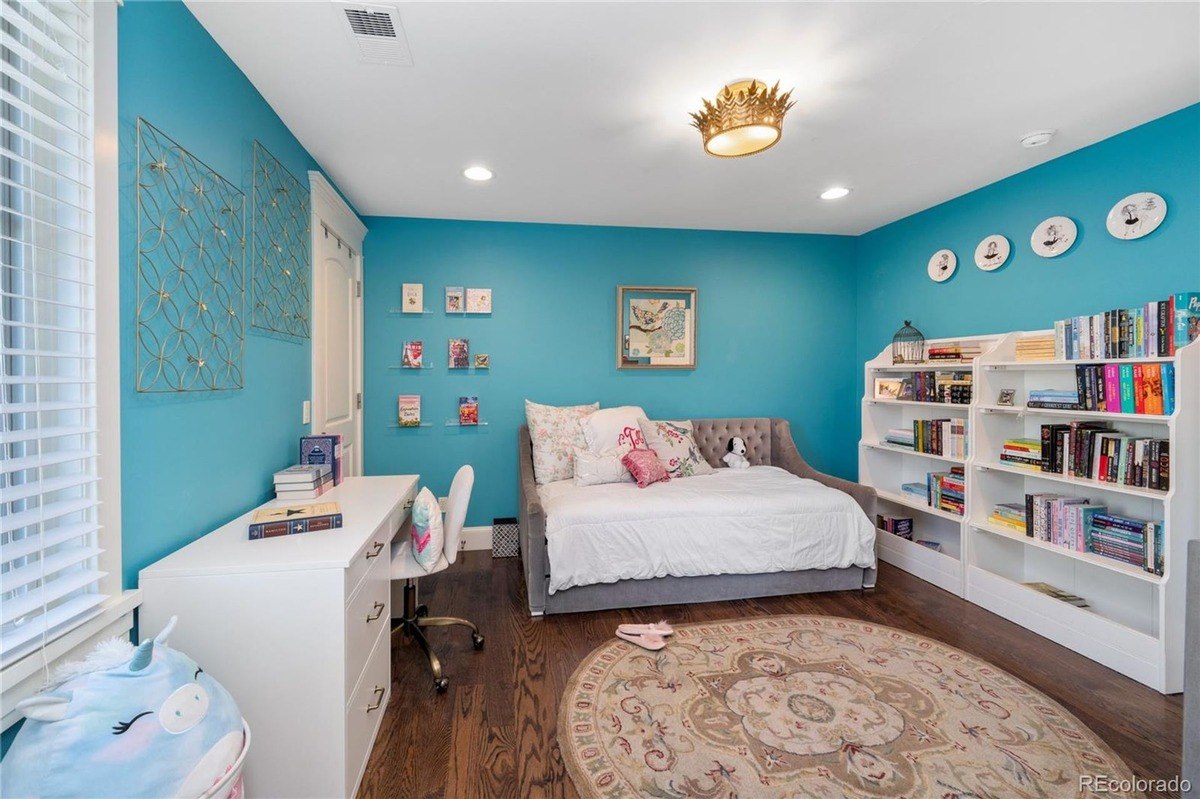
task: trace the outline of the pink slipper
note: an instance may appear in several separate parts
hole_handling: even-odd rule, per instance
[[[673,628],[664,620],[648,624],[620,624],[617,629],[621,632],[633,635],[641,635],[646,634],[662,636],[668,636],[673,635]]]
[[[616,636],[649,651],[657,651],[665,648],[665,640],[661,635],[647,634],[628,634],[618,629]]]

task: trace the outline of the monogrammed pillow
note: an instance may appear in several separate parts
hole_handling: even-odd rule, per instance
[[[592,452],[598,454],[619,446],[622,452],[637,448],[646,448],[640,424],[647,417],[640,406],[620,406],[594,411],[581,422],[587,447]]]
[[[536,484],[543,484],[572,478],[574,474],[573,461],[573,448],[585,446],[585,442],[580,424],[581,420],[599,408],[599,403],[563,407],[543,405],[526,400],[525,408],[532,446],[533,462]]]

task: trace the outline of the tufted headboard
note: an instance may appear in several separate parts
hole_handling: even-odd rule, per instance
[[[763,417],[759,418],[740,418],[700,419],[692,420],[695,438],[701,454],[713,467],[723,466],[721,459],[726,453],[729,439],[735,436],[740,436],[745,440],[747,447],[746,456],[752,465],[773,465],[772,454],[771,419]]]

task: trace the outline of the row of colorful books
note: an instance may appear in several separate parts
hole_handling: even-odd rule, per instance
[[[907,540],[912,540],[914,530],[912,517],[899,517],[881,514],[877,514],[876,525],[878,529],[891,533]]]
[[[1110,310],[1088,316],[1079,316],[1055,322],[1055,358],[1067,360],[1160,357],[1174,356],[1176,350],[1200,337],[1200,292],[1180,292],[1164,300],[1149,302],[1138,308]]]
[[[467,369],[471,364],[469,339],[453,338],[448,340],[448,368],[455,369]],[[424,368],[424,346],[422,340],[409,340],[404,343],[401,366],[405,368],[418,369]],[[473,362],[475,369],[490,369],[490,355],[483,353],[475,353]]]
[[[922,402],[954,404],[970,404],[973,379],[971,372],[957,371],[920,371],[903,378],[877,378],[875,396],[879,398],[894,399]]]
[[[1002,528],[1022,533],[1032,539],[1074,551],[1092,553],[1133,565],[1158,575],[1163,574],[1163,526],[1161,522],[1131,518],[1111,513],[1107,506],[1092,503],[1088,498],[1069,497],[1051,493],[1025,494],[1024,505],[1005,503],[996,505],[988,520]]]
[[[398,395],[398,426],[403,427],[417,427],[422,424],[421,405],[421,396],[414,394]],[[458,401],[458,424],[465,426],[475,426],[479,424],[479,404],[477,396],[461,396]]]
[[[1131,436],[1115,430],[1106,422],[1072,422],[1068,424],[1048,424],[1040,426],[1040,439],[1012,438],[1004,441],[1000,457],[1002,462],[1046,473],[1059,474],[1117,484],[1163,491],[1170,489],[1170,441],[1166,439]]]
[[[955,466],[948,472],[927,472],[925,483],[906,483],[901,486],[903,492],[912,496],[921,498],[931,507],[961,516],[965,508],[965,472],[963,467]]]
[[[892,445],[907,448],[917,452],[956,458],[965,458],[967,454],[967,421],[961,419],[950,419],[914,420],[910,428],[890,428],[885,435],[885,442]]]
[[[1076,386],[1075,390],[1037,389],[1030,391],[1027,406],[1033,408],[1080,410],[1159,415],[1171,415],[1175,407],[1175,367],[1172,362],[1160,363],[1113,363],[1076,366]]]

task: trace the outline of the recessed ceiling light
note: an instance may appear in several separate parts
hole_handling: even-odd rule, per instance
[[[475,165],[477,166],[471,166],[463,170],[463,175],[470,180],[480,182],[489,180],[494,176],[491,170],[483,166]]]
[[[838,187],[831,187],[820,194],[820,199],[829,200],[839,199],[847,196],[850,192],[849,188],[837,186]]]
[[[1052,139],[1056,132],[1055,130],[1043,130],[1039,131],[1034,131],[1027,134],[1020,139],[1021,145],[1026,148],[1033,148],[1043,146],[1049,143]]]

